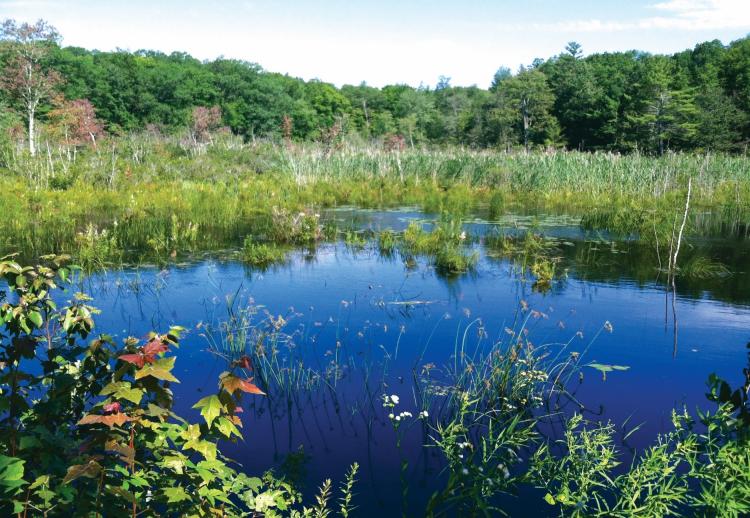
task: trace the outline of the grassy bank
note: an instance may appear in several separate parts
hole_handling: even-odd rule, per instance
[[[676,213],[683,207],[688,179],[692,179],[693,194],[690,230],[711,232],[719,228],[746,229],[750,218],[750,159],[741,156],[711,155],[669,155],[661,156],[567,153],[510,154],[462,149],[386,151],[374,148],[345,146],[332,150],[314,146],[277,146],[269,143],[245,144],[229,136],[199,150],[184,148],[169,138],[133,136],[74,153],[60,149],[33,158],[8,152],[0,162],[0,211],[4,217],[0,249],[33,257],[52,251],[70,253],[89,264],[144,260],[165,260],[182,254],[240,247],[249,238],[260,243],[299,244],[316,240],[322,232],[313,221],[321,209],[338,206],[385,207],[416,205],[429,212],[459,215],[476,212],[491,219],[506,213],[540,211],[582,215],[587,227],[648,236],[658,227],[662,233],[669,233]]]

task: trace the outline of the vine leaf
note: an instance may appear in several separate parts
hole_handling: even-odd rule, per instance
[[[238,429],[232,420],[226,417],[221,417],[215,420],[218,430],[229,439],[233,434],[240,438],[242,438],[242,433]]]
[[[139,388],[133,388],[129,382],[125,381],[119,382],[112,382],[108,384],[100,391],[100,395],[104,396],[111,395],[116,399],[124,399],[130,401],[136,405],[140,403],[144,394],[143,390]]]
[[[0,494],[4,494],[10,496],[14,495],[20,487],[27,483],[23,479],[25,461],[14,457],[0,455]]]
[[[198,425],[188,425],[187,429],[183,430],[182,436],[186,441],[183,446],[183,449],[192,449],[202,454],[206,459],[215,460],[217,453],[217,447],[215,443],[200,439],[200,429]]]

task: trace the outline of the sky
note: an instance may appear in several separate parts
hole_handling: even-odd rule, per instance
[[[582,44],[584,54],[606,51],[642,50],[654,53],[670,53],[693,47],[697,42],[718,39],[726,43],[750,34],[750,0],[493,0],[299,0],[163,1],[131,0],[126,2],[103,0],[0,0],[0,17],[32,22],[41,17],[54,25],[63,36],[63,44],[101,50],[136,50],[183,51],[205,61],[221,56],[254,62],[269,70],[307,79],[315,78],[338,85],[366,83],[373,86],[400,83],[434,86],[440,76],[450,77],[452,85],[487,87],[500,65],[514,70],[539,58],[547,58],[562,52],[567,42],[574,40]]]

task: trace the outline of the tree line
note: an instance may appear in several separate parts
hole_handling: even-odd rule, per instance
[[[6,140],[23,137],[33,155],[35,135],[42,131],[93,145],[100,133],[119,134],[153,128],[163,132],[177,132],[191,126],[193,139],[210,123],[225,127],[247,139],[266,138],[322,141],[338,134],[368,140],[394,141],[407,146],[447,144],[487,148],[558,148],[662,153],[668,150],[746,152],[750,136],[750,36],[726,45],[716,39],[672,55],[656,55],[638,51],[584,54],[580,45],[571,41],[560,54],[545,60],[539,59],[515,72],[500,67],[489,88],[452,86],[449,78],[443,76],[435,87],[398,85],[375,88],[364,83],[339,87],[319,80],[309,81],[263,70],[257,63],[223,58],[203,62],[179,51],[169,54],[149,50],[105,52],[62,46],[59,33],[44,20],[29,24],[6,20],[0,29],[0,127]]]

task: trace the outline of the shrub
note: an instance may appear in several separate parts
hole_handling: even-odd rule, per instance
[[[0,279],[7,284],[10,295],[0,294],[0,387],[2,391],[0,429],[0,510],[3,515],[114,516],[245,516],[258,513],[277,517],[281,511],[296,516],[310,516],[312,509],[295,510],[292,506],[300,503],[300,496],[292,486],[268,473],[261,478],[242,473],[217,449],[217,441],[234,441],[242,437],[239,413],[242,396],[265,394],[248,376],[249,361],[233,361],[219,379],[217,392],[196,402],[204,421],[194,424],[174,414],[171,384],[179,382],[173,372],[182,328],[174,327],[162,334],[152,333],[144,340],[128,337],[120,347],[105,334],[83,343],[93,331],[96,309],[89,305],[90,298],[78,293],[67,305],[59,309],[52,297],[71,274],[64,256],[44,256],[45,265],[26,268],[7,258],[0,262]],[[347,509],[351,507],[352,471],[344,489],[348,490]],[[317,509],[325,509],[325,501]]]

